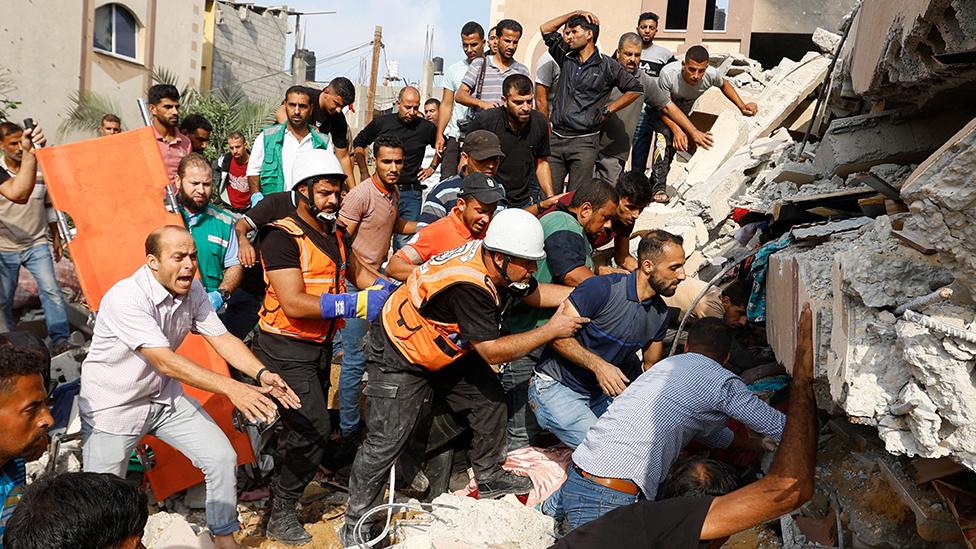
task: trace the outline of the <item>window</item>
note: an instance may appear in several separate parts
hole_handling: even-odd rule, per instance
[[[93,46],[97,50],[133,59],[136,59],[136,35],[138,28],[135,18],[126,8],[118,4],[109,4],[98,7],[95,11]]]
[[[706,0],[706,5],[704,31],[725,32],[727,28],[728,9],[730,0]]]
[[[687,30],[687,25],[689,6],[689,0],[668,0],[665,22],[665,31],[683,31]]]

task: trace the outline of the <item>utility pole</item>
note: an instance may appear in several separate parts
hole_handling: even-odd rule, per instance
[[[365,118],[365,124],[369,124],[373,117],[376,95],[376,89],[380,52],[382,45],[382,26],[376,26],[374,32],[372,60],[369,85],[367,97],[367,110]]]

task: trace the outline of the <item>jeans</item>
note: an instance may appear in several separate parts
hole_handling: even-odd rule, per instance
[[[574,449],[581,444],[590,428],[610,405],[613,399],[601,391],[594,396],[590,396],[577,392],[548,376],[537,372],[530,382],[528,392],[529,402],[534,412],[540,427],[553,433],[566,445]]]
[[[641,113],[638,123],[635,129],[635,134],[633,138],[631,157],[632,169],[637,170],[646,171],[653,134],[652,122],[655,117],[655,114],[645,108]]]
[[[651,185],[654,192],[666,190],[667,178],[675,152],[672,133],[668,127],[661,121],[660,116],[653,112],[645,109],[642,113],[641,118],[636,129],[632,150],[632,168],[646,170],[648,166],[648,160],[650,156],[652,172],[650,176]]]
[[[3,318],[1,324],[5,324],[8,329],[3,331],[10,331],[14,330],[13,315],[13,305],[21,264],[29,271],[36,281],[48,331],[52,343],[56,344],[68,338],[70,334],[66,303],[56,280],[52,253],[49,245],[44,243],[16,252],[0,252],[0,306]]]
[[[124,478],[130,454],[144,434],[153,434],[179,451],[204,472],[206,487],[206,517],[211,533],[219,536],[232,534],[238,530],[236,479],[237,456],[229,440],[198,402],[182,394],[174,400],[174,406],[153,403],[145,424],[140,434],[115,434],[99,431],[82,418],[83,454],[83,463],[85,472],[110,473]]]
[[[577,472],[575,466],[571,465],[567,475],[567,479],[560,488],[542,503],[542,513],[552,517],[559,523],[565,518],[567,522],[568,529],[572,530],[592,521],[617,508],[635,503],[639,500],[638,496],[625,493],[600,485],[584,477]]]
[[[594,172],[594,179],[599,179],[605,181],[611,185],[615,186],[623,170],[626,163],[626,158],[622,159],[611,156],[604,156],[600,155],[597,159]]]
[[[398,203],[398,214],[401,219],[412,221],[416,221],[420,216],[422,201],[422,190],[400,191]],[[393,252],[395,252],[407,244],[412,235],[393,234]]]
[[[344,437],[354,434],[360,427],[361,422],[360,413],[360,401],[361,387],[365,369],[365,360],[363,350],[364,340],[369,324],[366,320],[357,318],[346,319],[344,328],[340,330],[343,355],[339,380],[338,398],[339,404],[340,432]],[[359,290],[350,283],[347,287],[347,291],[354,292]]]
[[[501,381],[505,394],[508,409],[507,430],[508,443],[507,448],[509,452],[521,448],[530,446],[540,431],[535,415],[529,407],[528,391],[529,383],[533,376],[536,359],[529,355],[506,364],[501,376]]]
[[[582,137],[564,138],[553,134],[550,138],[551,142],[549,162],[552,176],[553,191],[557,194],[564,192],[563,183],[568,173],[569,179],[564,191],[574,191],[583,185],[593,180],[594,168],[599,149],[599,134]]]

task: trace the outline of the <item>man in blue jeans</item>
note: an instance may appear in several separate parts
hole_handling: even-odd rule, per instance
[[[36,280],[49,336],[55,355],[65,351],[70,347],[68,340],[70,332],[65,301],[56,282],[53,261],[60,261],[62,254],[60,236],[56,227],[56,219],[48,201],[45,186],[38,180],[25,204],[17,204],[0,196],[0,307],[3,313],[0,319],[0,331],[13,330],[13,301],[18,283],[20,266],[24,266]],[[22,141],[24,130],[15,123],[3,122],[0,126],[0,142],[4,155],[0,163],[0,181],[15,178],[22,167],[24,152]],[[49,225],[54,247],[48,244]],[[24,163],[25,169],[35,169],[32,162],[29,167]]]
[[[638,268],[629,274],[614,273],[584,280],[570,295],[566,308],[568,313],[590,318],[591,322],[574,337],[551,342],[542,353],[529,388],[529,402],[541,427],[552,432],[566,445],[575,449],[583,440],[588,430],[607,409],[613,398],[623,393],[628,383],[641,373],[641,363],[636,354],[639,349],[643,352],[643,369],[646,370],[663,357],[663,340],[666,334],[668,311],[662,297],[672,295],[685,276],[683,267],[685,260],[681,237],[662,231],[653,231],[640,240],[638,248]]]

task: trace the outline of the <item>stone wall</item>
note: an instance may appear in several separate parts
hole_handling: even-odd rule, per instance
[[[248,98],[254,101],[280,100],[292,81],[291,75],[284,72],[285,62],[285,39],[288,28],[287,15],[278,15],[278,11],[266,10],[257,11],[241,7],[235,7],[220,1],[217,7],[218,12],[214,38],[212,89],[240,87]],[[242,9],[247,13],[242,21],[240,14]]]

